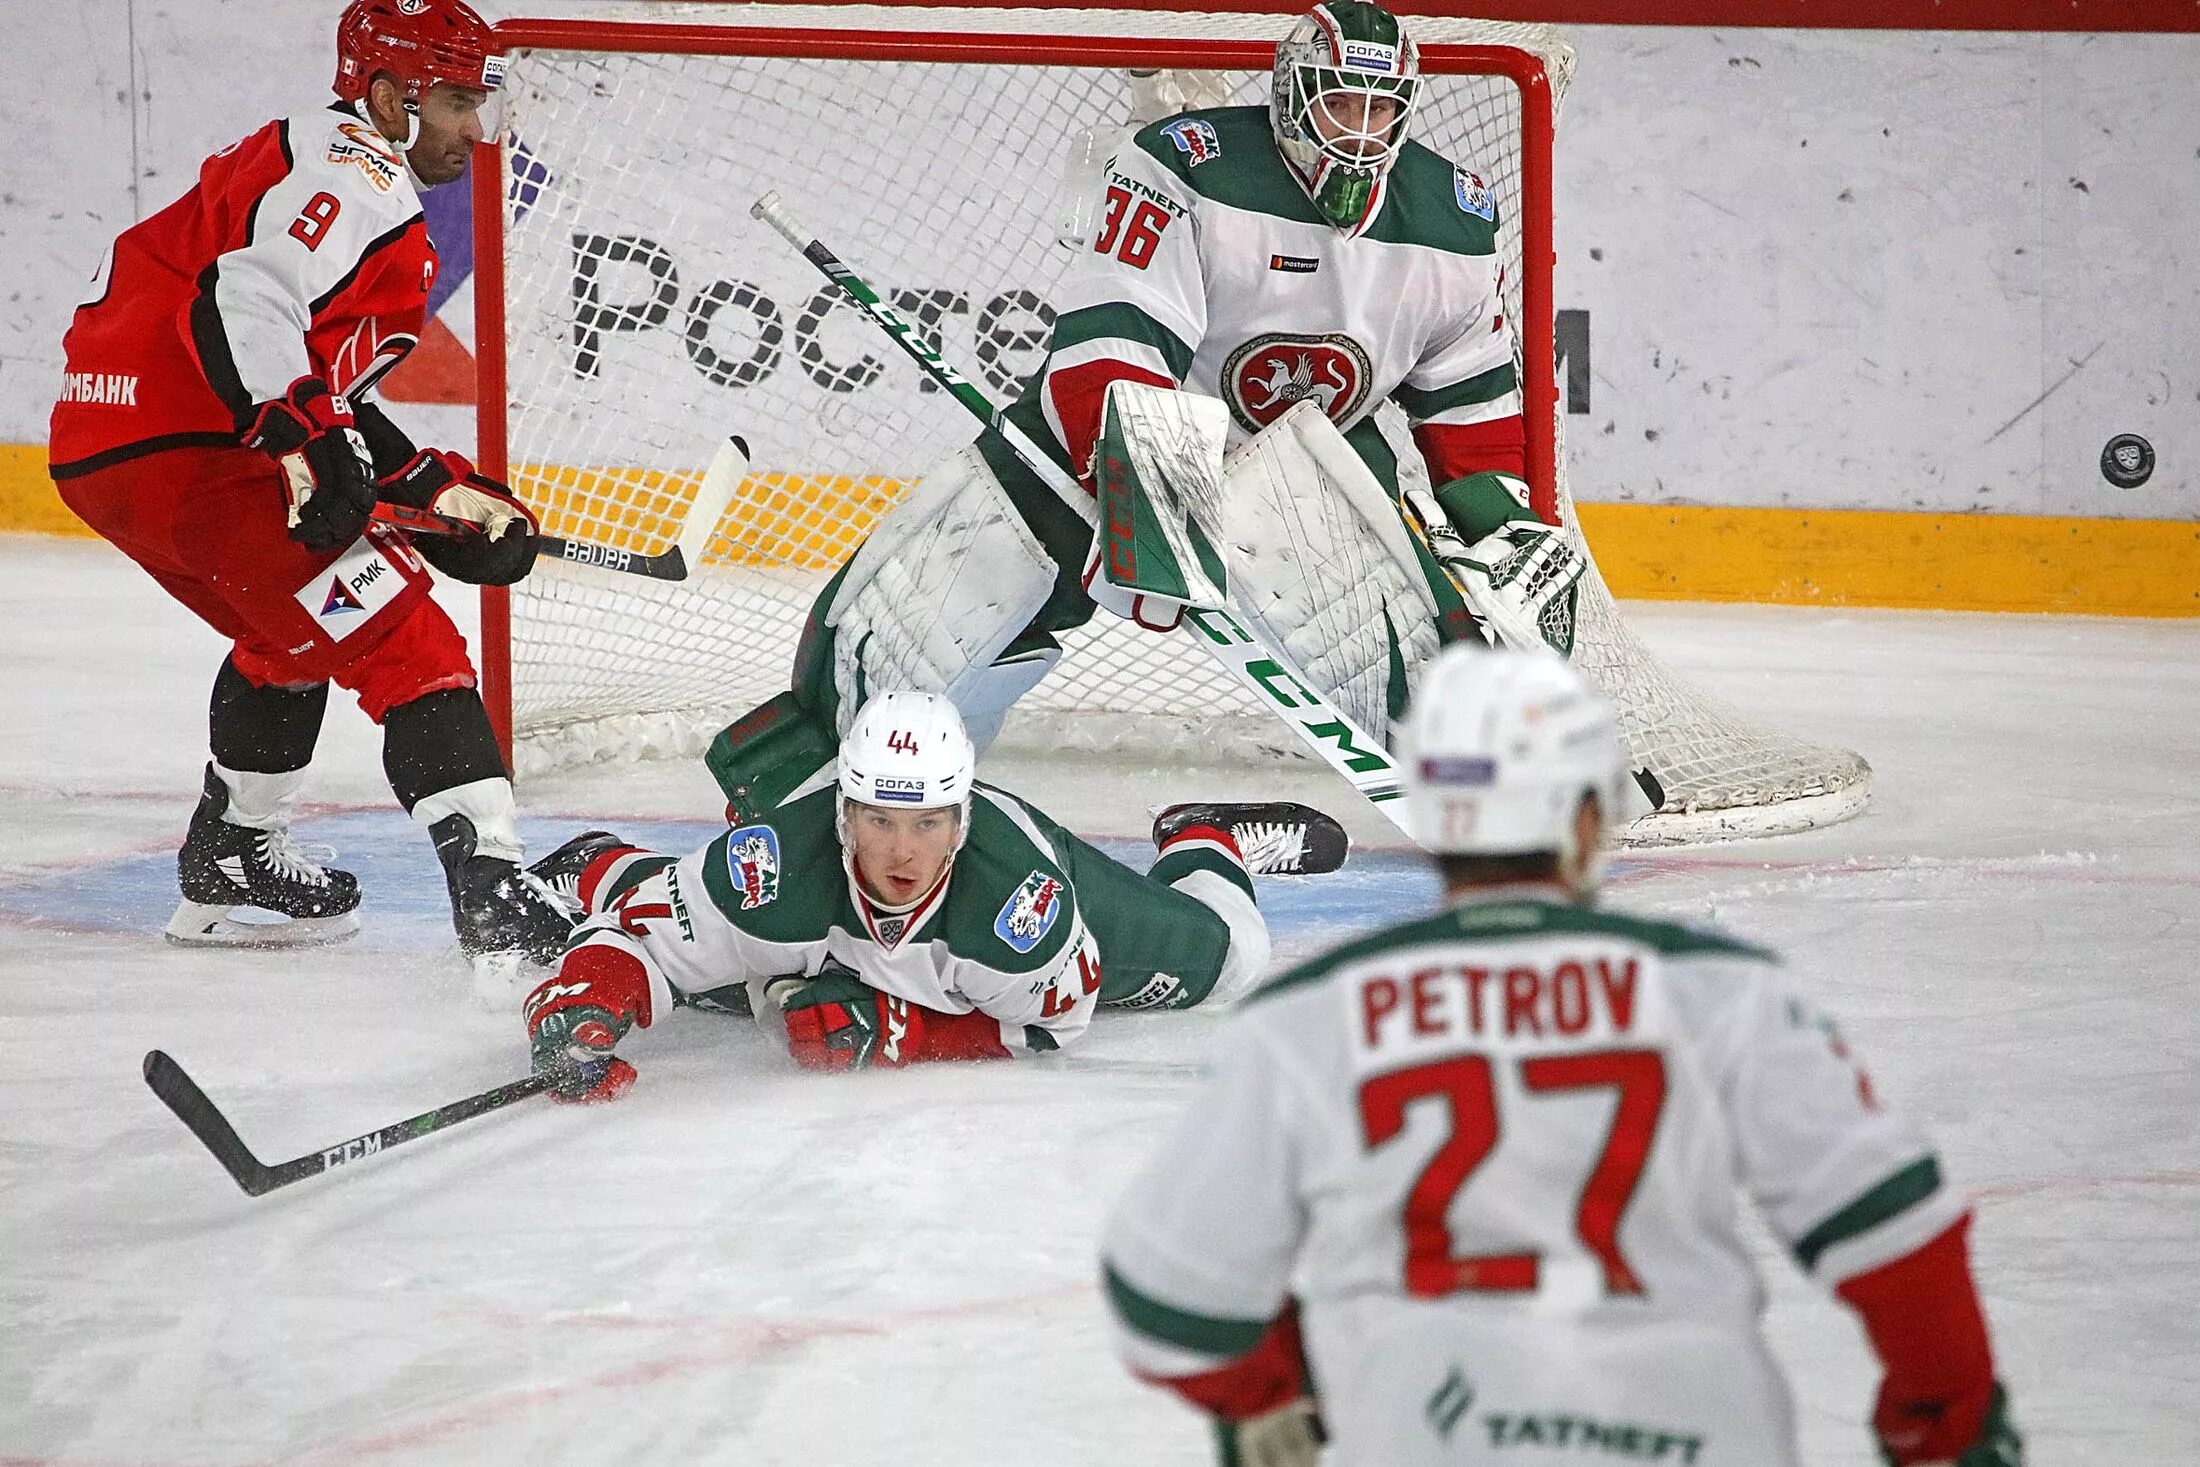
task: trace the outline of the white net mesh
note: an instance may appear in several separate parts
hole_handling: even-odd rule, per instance
[[[690,581],[670,585],[547,560],[511,596],[509,664],[521,771],[598,758],[695,752],[727,719],[786,686],[804,613],[822,581],[926,467],[972,436],[975,424],[748,210],[769,189],[985,391],[1004,401],[1042,358],[1052,317],[1046,301],[1075,256],[1055,238],[1068,199],[1065,162],[1090,128],[1110,140],[1133,108],[1123,71],[1071,63],[1058,38],[1077,34],[1208,43],[1279,36],[1284,15],[718,5],[627,7],[612,18],[681,21],[640,50],[583,37],[514,53],[509,70],[503,256],[509,474],[551,533],[649,554],[667,547],[717,441],[734,432],[750,441],[755,466]],[[1694,838],[1819,824],[1861,804],[1869,773],[1855,756],[1767,734],[1671,677],[1625,629],[1599,579],[1586,588],[1577,660],[1621,701],[1638,754],[1665,778],[1672,815],[1637,829],[1636,838]],[[1144,634],[1103,614],[1066,639],[1061,667],[1012,714],[1008,732],[1056,744],[1285,751],[1291,738],[1185,640]],[[1504,76],[1447,73],[1432,63],[1415,135],[1486,176],[1501,202],[1549,184],[1523,178],[1518,91]],[[914,32],[942,41],[938,60],[817,60],[772,53],[817,27]],[[1417,18],[1421,41],[1514,46],[1542,56],[1561,97],[1573,55],[1548,27]],[[1031,62],[954,60],[948,40],[975,32],[1031,36]],[[1265,99],[1266,73],[1238,69],[1204,79],[1241,102]],[[741,26],[745,55],[696,54],[692,36]],[[1522,261],[1507,239],[1508,310],[1518,319]]]

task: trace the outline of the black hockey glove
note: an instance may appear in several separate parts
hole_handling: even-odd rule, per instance
[[[479,473],[462,455],[429,448],[418,452],[375,486],[379,499],[407,513],[424,532],[413,539],[414,546],[440,572],[471,584],[509,585],[527,576],[537,554],[538,523],[530,510],[503,485]]]
[[[343,547],[360,536],[374,508],[373,469],[366,442],[357,430],[348,398],[331,392],[320,378],[307,376],[293,383],[283,398],[256,405],[242,443],[271,457],[282,469],[290,537],[312,551],[327,551]]]

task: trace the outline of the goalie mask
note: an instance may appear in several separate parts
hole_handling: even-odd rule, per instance
[[[1379,187],[1403,146],[1420,87],[1417,47],[1395,16],[1365,0],[1326,0],[1297,22],[1276,50],[1271,101],[1272,130],[1281,156],[1324,220],[1343,232],[1356,232],[1371,215]]]
[[[1401,763],[1408,825],[1416,840],[1433,855],[1512,856],[1556,852],[1568,871],[1582,853],[1577,848],[1577,812],[1585,795],[1597,797],[1601,832],[1610,831],[1630,778],[1617,710],[1567,663],[1546,651],[1489,650],[1457,643],[1432,660],[1422,677],[1404,728]],[[1581,869],[1583,887],[1594,888],[1602,865],[1593,851]]]
[[[837,774],[839,806],[835,824],[845,849],[849,842],[845,806],[849,800],[888,809],[956,809],[958,824],[956,850],[967,839],[976,754],[956,707],[943,695],[913,691],[893,691],[877,695],[862,707],[840,745]]]

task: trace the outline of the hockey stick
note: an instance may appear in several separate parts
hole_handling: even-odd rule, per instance
[[[1404,830],[1402,811],[1392,806],[1401,794],[1398,769],[1380,743],[1313,688],[1282,650],[1264,644],[1226,607],[1187,607],[1180,625],[1250,692],[1279,715],[1311,749]],[[1092,523],[1098,514],[1086,491],[977,388],[962,377],[822,241],[806,237],[772,191],[752,204],[751,216],[770,224],[912,358],[923,371],[1001,438],[1029,470]]]
[[[170,1056],[156,1049],[146,1055],[142,1069],[147,1084],[208,1149],[248,1196],[257,1196],[542,1093],[566,1078],[564,1071],[549,1071],[511,1082],[272,1167],[258,1160],[206,1094]]]
[[[681,522],[674,544],[656,555],[645,555],[586,542],[545,535],[537,537],[540,554],[620,573],[673,582],[684,581],[699,562],[733,496],[748,472],[748,446],[736,435],[721,444]],[[477,526],[407,507],[378,503],[373,514],[377,521],[411,531],[439,534],[479,533]]]

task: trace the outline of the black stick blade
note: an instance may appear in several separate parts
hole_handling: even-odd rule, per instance
[[[249,1196],[260,1196],[275,1185],[268,1168],[250,1152],[232,1126],[182,1068],[162,1051],[154,1050],[147,1053],[143,1065],[144,1078],[151,1089],[218,1160],[236,1182]]]

